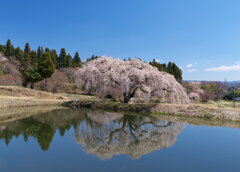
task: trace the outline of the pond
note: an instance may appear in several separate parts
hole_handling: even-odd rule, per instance
[[[183,121],[174,118],[170,119],[164,117],[139,114],[126,114],[114,112],[110,112],[87,110],[57,109],[50,111],[19,119],[0,123],[0,171],[9,172],[26,172],[30,171],[39,172],[50,172],[54,171],[61,172],[70,171],[97,172],[152,171],[161,171],[168,172],[173,171],[184,172],[188,171],[190,172],[197,171],[202,172],[239,171],[240,167],[239,159],[240,153],[240,129],[227,127],[202,125],[193,125]],[[235,128],[240,124],[234,124]]]

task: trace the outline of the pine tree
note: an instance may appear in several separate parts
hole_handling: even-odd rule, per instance
[[[56,50],[52,49],[54,50],[51,50],[51,58],[56,69],[57,67],[58,69],[58,62],[57,64],[58,56]]]
[[[23,55],[23,60],[22,58],[20,70],[23,76],[23,86],[26,87],[28,86],[28,82],[26,74],[25,76],[27,68],[31,66],[31,50],[29,44],[30,43],[26,43]]]
[[[50,53],[51,52],[49,48],[47,48],[46,47],[45,52],[49,52]]]
[[[24,75],[25,75],[25,80],[26,82],[31,84],[30,86],[33,90],[34,86],[34,83],[41,80],[41,74],[39,72],[37,67],[35,66],[31,66],[27,68]]]
[[[51,76],[54,72],[55,68],[51,58],[51,56],[49,52],[44,52],[43,55],[43,57],[39,63],[39,72],[41,75],[42,79],[45,79],[45,89],[46,91],[47,82],[47,78],[51,77]]]
[[[23,59],[23,51],[19,48],[21,47],[17,47],[14,52],[16,59],[20,61],[20,63]]]
[[[177,81],[181,82],[182,80],[182,70],[174,63],[173,62],[173,67],[174,75]]]
[[[182,81],[182,71],[175,63],[171,62],[169,62],[167,66],[167,72],[175,76],[175,79],[180,82]]]
[[[31,63],[31,51],[29,43],[26,43],[25,46],[23,57],[24,57],[23,60],[25,61],[21,62],[25,64],[24,66],[27,66],[25,68],[29,67]]]
[[[67,56],[66,67],[65,65],[66,68],[71,67],[75,66],[73,64],[73,60],[71,55],[69,53]]]
[[[32,50],[30,54],[31,62],[32,65],[37,65],[38,62],[37,53],[36,51]]]
[[[5,54],[6,57],[8,57],[12,56],[14,52],[14,48],[10,40],[8,39],[6,43]]]
[[[169,62],[167,65],[167,72],[171,74],[173,74],[172,67],[172,62]]]
[[[51,77],[51,76],[54,72],[54,65],[52,61],[51,56],[49,52],[45,52],[44,51],[43,56],[42,60],[39,63],[39,72],[41,75],[42,79],[48,78]]]
[[[27,43],[25,44],[24,53],[26,54],[30,54],[31,51],[29,43]]]
[[[59,68],[66,67],[67,65],[67,56],[66,51],[63,47],[60,52],[59,59],[58,60],[58,64]]]
[[[82,63],[79,55],[78,52],[76,52],[74,58],[73,57],[74,67],[78,67],[82,65]]]
[[[5,47],[2,45],[0,45],[0,52],[5,52]]]
[[[89,58],[87,58],[87,62],[101,57],[102,56],[97,56],[93,55]]]
[[[37,57],[39,61],[40,61],[40,60],[42,57],[44,52],[43,47],[39,46],[37,50]]]
[[[156,61],[154,58],[152,62],[149,62],[149,64],[155,67],[157,67],[159,71],[164,71],[173,75],[174,75],[175,79],[180,82],[182,81],[182,71],[175,63],[171,62],[169,62],[166,66],[165,62],[164,64],[161,64],[157,62]]]

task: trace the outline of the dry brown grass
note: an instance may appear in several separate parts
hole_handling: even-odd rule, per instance
[[[230,109],[240,109],[240,102],[235,102],[235,107],[236,108],[233,108],[233,104],[234,104],[232,101],[226,101],[222,100],[220,101],[211,101],[205,104],[199,104],[202,106],[207,107],[218,108],[222,108],[226,109],[226,108]]]
[[[48,99],[37,99],[33,97],[22,97],[4,96],[0,96],[0,108],[9,107],[16,107],[31,106],[48,105],[60,104],[64,102],[64,100]]]
[[[227,107],[219,107],[215,104],[167,104],[158,104],[153,108],[151,110],[152,112],[157,113],[163,113],[173,115],[182,115],[190,117],[197,117],[209,119],[211,118],[214,119],[225,120],[240,121],[240,108],[236,108],[228,107],[225,105],[229,105],[228,102],[224,102],[225,106]]]
[[[70,100],[86,101],[100,101],[100,99],[95,96],[86,95],[78,94],[72,94],[60,93],[57,95],[60,95],[69,99]]]
[[[65,98],[65,97],[54,94],[49,93],[47,92],[35,90],[27,88],[20,87],[14,86],[0,86],[0,96],[7,96],[20,97],[22,98],[27,97],[31,97],[37,99],[42,99],[59,100],[64,100]]]
[[[57,105],[51,106],[51,105],[49,106],[32,106],[31,108],[27,107],[17,107],[5,108],[1,108],[0,119],[0,124],[3,123],[10,122],[24,118],[28,117],[41,113],[45,113],[53,110],[60,109],[64,109],[64,107],[60,106],[55,106]]]
[[[19,87],[13,86],[0,86],[0,108],[9,107],[18,107],[27,106],[44,105],[48,105],[59,104],[65,101],[68,101],[69,99],[63,96],[55,94],[53,94],[41,91],[34,90],[26,88]]]
[[[53,94],[48,92],[40,91],[27,88],[20,87],[14,86],[0,86],[0,108],[18,107],[29,106],[49,105],[60,104],[64,102],[72,100],[87,101],[99,101],[99,99],[94,96],[90,96],[77,94],[65,94],[61,93],[57,94]]]

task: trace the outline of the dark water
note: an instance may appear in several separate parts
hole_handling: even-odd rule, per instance
[[[164,171],[193,172],[197,171],[202,172],[218,172],[222,171],[232,172],[240,170],[240,129],[221,127],[195,126],[185,123],[163,120],[158,117],[152,117],[141,115],[133,115],[117,113],[101,112],[81,110],[82,111],[68,110],[55,110],[50,112],[38,115],[12,122],[4,123],[0,123],[0,172],[26,172],[30,171],[39,172],[53,172],[72,171],[95,172],[142,171]]]

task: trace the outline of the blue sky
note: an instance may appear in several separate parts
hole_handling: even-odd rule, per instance
[[[1,17],[0,32],[0,43],[4,44],[9,37],[14,45],[23,47],[26,42],[29,42],[32,48],[36,49],[38,45],[59,50],[63,47],[72,54],[76,51],[78,51],[83,60],[93,54],[111,56],[117,58],[139,57],[145,61],[149,61],[154,58],[162,62],[173,61],[183,69],[183,75],[185,80],[224,80],[225,76],[229,80],[240,80],[240,9],[240,1],[236,0],[43,0],[39,1],[35,0],[0,0],[1,8],[0,13]]]

